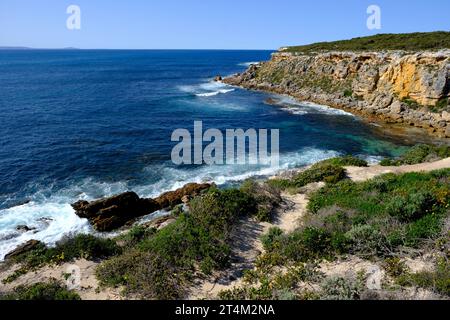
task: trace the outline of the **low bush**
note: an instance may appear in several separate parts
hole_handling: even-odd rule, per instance
[[[129,250],[102,263],[97,270],[97,276],[103,285],[116,286],[123,285],[127,293],[136,294],[142,297],[154,299],[178,299],[183,297],[185,285],[189,282],[191,276],[197,268],[208,275],[214,269],[226,267],[229,263],[230,247],[230,233],[234,223],[241,217],[247,215],[255,215],[257,211],[257,203],[253,196],[237,189],[220,190],[212,189],[205,194],[191,200],[189,212],[180,213],[178,219],[173,223],[140,241],[133,250]]]
[[[303,171],[299,173],[291,179],[274,179],[268,180],[268,183],[273,186],[281,189],[294,188],[299,188],[304,186],[310,183],[323,181],[327,183],[336,183],[346,178],[346,173],[344,169],[340,166],[327,163],[318,163],[310,168]]]
[[[383,265],[384,269],[388,275],[394,278],[396,278],[405,274],[408,272],[408,268],[406,265],[400,258],[396,257],[390,257],[386,259],[385,258]]]
[[[345,251],[347,247],[347,242],[342,233],[336,232],[332,233],[322,228],[310,227],[298,229],[288,234],[282,234],[279,229],[274,228],[262,237],[263,244],[267,252],[259,258],[257,265],[268,267],[289,262],[295,263],[298,262],[307,262],[317,260],[333,258],[336,253],[340,253]]]
[[[93,260],[106,258],[119,253],[121,250],[114,240],[98,238],[92,235],[87,235],[81,234],[71,238],[66,238],[58,242],[55,247],[47,247],[42,244],[35,249],[18,256],[14,258],[15,262],[21,263],[27,268],[35,268],[47,264],[66,262],[79,258],[83,258]]]
[[[283,232],[280,228],[276,227],[271,227],[268,232],[261,237],[261,239],[263,246],[266,251],[273,251],[275,248],[275,243],[279,243],[280,239],[283,234]]]
[[[255,215],[258,220],[267,222],[271,221],[274,210],[279,206],[282,201],[279,190],[272,186],[267,183],[259,183],[253,180],[249,179],[244,182],[240,187],[240,191],[248,195],[253,198],[256,204],[257,210]]]
[[[123,246],[126,246],[131,247],[137,244],[146,238],[150,237],[152,235],[156,232],[156,228],[149,228],[145,226],[141,225],[137,225],[132,227],[129,231],[124,234],[119,236],[116,238],[118,241],[122,241],[124,242]]]
[[[443,219],[448,216],[450,199],[450,169],[446,169],[428,173],[410,173],[399,175],[387,174],[365,182],[355,183],[348,180],[341,181],[335,184],[329,184],[310,196],[308,207],[310,213],[305,221],[306,225],[323,229],[333,236],[333,239],[340,239],[340,243],[346,246],[350,252],[364,256],[389,254],[393,250],[401,246],[418,247],[424,240],[436,238],[441,232]]]
[[[416,164],[426,162],[435,161],[449,157],[450,157],[450,146],[445,145],[439,146],[421,144],[412,147],[408,149],[405,153],[398,157],[394,159],[390,159],[388,158],[381,161],[379,165],[386,166],[395,166]]]
[[[306,297],[306,293],[299,289],[298,285],[302,282],[316,282],[322,279],[322,275],[316,269],[316,265],[302,264],[297,264],[296,266],[288,267],[286,271],[269,274],[265,270],[260,272],[251,270],[251,273],[254,273],[252,281],[244,286],[234,288],[230,290],[224,290],[219,293],[219,298],[223,300],[289,300],[302,299]]]
[[[3,296],[0,296],[0,300],[81,300],[80,296],[76,293],[72,291],[68,290],[64,287],[57,281],[52,281],[47,283],[39,283],[27,286],[20,286],[15,288],[13,293],[8,294]]]
[[[171,261],[157,253],[149,252],[143,252],[137,249],[132,249],[122,254],[104,262],[96,269],[96,275],[100,279],[102,284],[113,287],[123,285],[125,286],[124,293],[138,296],[145,299],[179,299],[184,295],[183,280],[183,271],[187,272],[187,270],[182,270]]]
[[[359,300],[361,292],[364,288],[364,286],[360,281],[338,277],[331,277],[333,278],[328,278],[321,284],[321,289],[320,300]]]
[[[350,166],[363,167],[367,167],[368,165],[367,161],[364,160],[350,155],[346,155],[346,156],[337,157],[325,160],[322,161],[317,164],[319,166],[324,164],[328,164],[336,166]]]

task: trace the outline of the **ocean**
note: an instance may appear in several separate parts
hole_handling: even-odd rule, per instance
[[[231,185],[252,176],[268,176],[280,170],[304,166],[337,155],[352,154],[374,161],[385,156],[398,154],[404,144],[403,140],[390,135],[346,112],[312,104],[299,103],[287,97],[239,89],[214,82],[212,78],[243,71],[250,63],[269,59],[271,51],[99,50],[1,50],[0,58],[0,260],[14,247],[30,239],[42,240],[50,245],[69,234],[93,232],[86,220],[77,217],[69,204],[81,199],[89,200],[133,190],[141,196],[150,197],[180,187],[189,182],[213,181],[220,186]],[[204,128],[280,129],[280,166],[276,168],[253,165],[189,165],[175,166],[170,159],[171,151],[176,143],[171,141],[171,134],[177,127],[192,130],[195,120],[202,120]],[[21,224],[33,229],[27,232],[16,230]]]

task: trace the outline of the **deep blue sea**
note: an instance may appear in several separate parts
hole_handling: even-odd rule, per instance
[[[0,259],[12,248],[29,239],[37,239],[52,244],[67,233],[92,231],[86,221],[77,217],[69,204],[80,199],[92,199],[132,190],[143,196],[154,196],[181,186],[187,182],[214,181],[220,185],[232,183],[253,175],[269,175],[278,170],[303,166],[325,158],[341,154],[353,154],[372,160],[398,152],[402,142],[344,112],[321,106],[299,103],[288,98],[226,86],[211,81],[217,74],[226,75],[245,70],[249,63],[269,59],[271,51],[158,51],[24,50],[18,51],[2,50],[0,54]],[[176,143],[171,141],[172,131],[177,128],[193,129],[194,120],[202,120],[205,128],[280,129],[280,168],[235,165],[231,166],[174,166],[170,160],[171,150]],[[26,225],[36,230],[24,233],[15,230],[18,225]],[[275,105],[266,103],[268,98],[274,99]]]

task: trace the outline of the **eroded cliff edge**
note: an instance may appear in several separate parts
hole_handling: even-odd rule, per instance
[[[291,52],[282,49],[272,55],[272,60],[250,66],[245,72],[223,79],[225,83],[251,89],[261,90],[290,95],[298,99],[327,105],[372,118],[424,128],[436,135],[443,137],[450,137],[450,109],[449,105],[450,89],[450,49],[414,52],[398,51],[366,52],[337,51],[315,53]]]

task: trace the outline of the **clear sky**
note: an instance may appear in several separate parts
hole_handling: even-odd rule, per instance
[[[107,0],[0,0],[0,46],[23,46],[45,48],[76,47],[80,48],[157,49],[275,49],[287,45],[297,45],[320,41],[336,40],[379,33],[390,33],[443,30],[450,31],[450,0],[444,0],[311,0],[307,1],[297,0]],[[66,12],[67,7],[72,4],[78,5],[81,10],[81,30],[68,30],[65,22],[69,16]],[[381,30],[369,30],[366,25],[368,5],[377,4],[381,9]]]

